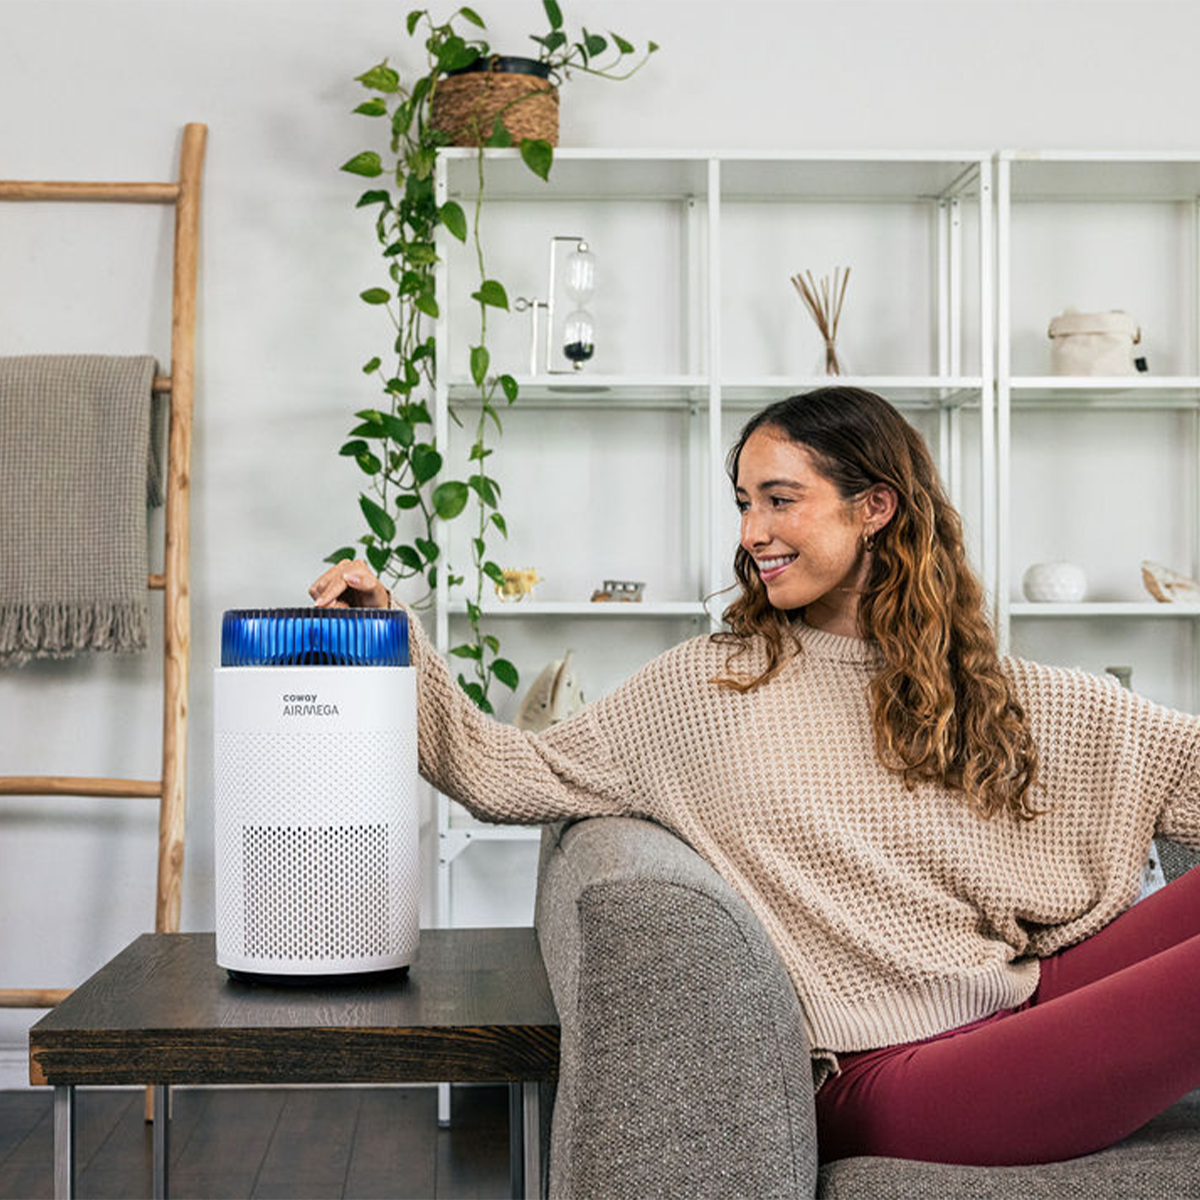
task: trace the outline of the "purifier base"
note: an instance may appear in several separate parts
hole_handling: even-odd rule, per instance
[[[273,974],[251,972],[239,969],[226,968],[230,979],[237,982],[265,986],[301,988],[345,984],[356,985],[377,982],[396,982],[408,975],[409,965],[372,971],[317,975]]]

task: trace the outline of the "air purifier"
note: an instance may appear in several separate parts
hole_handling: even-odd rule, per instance
[[[294,984],[408,969],[418,945],[419,889],[415,670],[409,665],[407,616],[399,611],[367,609],[228,610],[223,619],[220,667],[215,670],[214,778],[217,962],[236,978]]]

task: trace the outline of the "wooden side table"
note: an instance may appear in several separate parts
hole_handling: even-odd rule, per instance
[[[74,1088],[80,1085],[148,1084],[154,1086],[154,1196],[168,1196],[168,1147],[167,1091],[170,1085],[385,1082],[510,1082],[510,1164],[513,1196],[537,1197],[542,1190],[539,1084],[557,1079],[560,1028],[534,931],[530,928],[422,930],[418,956],[407,977],[395,981],[294,988],[232,982],[215,961],[215,934],[143,934],[30,1030],[30,1081],[54,1086],[55,1195],[62,1198],[74,1196]]]

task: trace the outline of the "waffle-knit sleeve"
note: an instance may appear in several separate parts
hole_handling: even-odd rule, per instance
[[[417,671],[419,774],[480,819],[498,823],[535,824],[570,817],[632,814],[636,809],[619,752],[597,718],[597,704],[589,704],[571,718],[535,734],[493,719],[479,710],[453,679],[447,663],[428,639],[417,616],[405,609],[409,617],[411,659]],[[602,704],[620,709],[619,697],[608,697]]]
[[[1121,686],[1111,678],[1101,678],[1082,671],[1050,667],[1015,660],[1025,695],[1033,701],[1035,737],[1042,746],[1044,764],[1052,757],[1058,762],[1059,779],[1100,794],[1107,793],[1114,803],[1136,806],[1153,819],[1154,832],[1200,850],[1200,716],[1165,707]]]

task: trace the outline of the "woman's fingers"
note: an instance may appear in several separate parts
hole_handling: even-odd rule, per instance
[[[310,596],[318,607],[384,607],[387,602],[386,590],[368,566],[360,560],[339,562],[322,574],[308,589]]]

